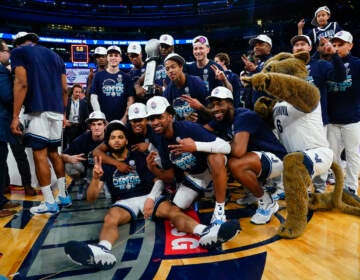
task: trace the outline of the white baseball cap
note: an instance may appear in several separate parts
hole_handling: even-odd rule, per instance
[[[114,45],[110,46],[107,48],[107,53],[109,53],[111,51],[115,51],[121,54],[122,54],[121,50],[118,46]]]
[[[159,96],[154,96],[147,101],[146,105],[147,113],[147,117],[154,115],[158,115],[163,114],[170,105],[168,101],[165,97]]]
[[[330,9],[326,6],[322,6],[320,7],[315,11],[314,16],[311,22],[312,25],[314,26],[318,26],[317,20],[316,16],[317,18],[317,15],[320,11],[324,11],[328,13],[330,16],[331,14]]]
[[[206,45],[209,47],[210,47],[209,43],[208,38],[202,35],[198,35],[200,36],[196,36],[192,41],[192,44],[193,46],[198,43]]]
[[[159,39],[159,43],[161,44],[165,44],[171,46],[175,45],[174,44],[174,40],[172,36],[168,34],[162,34]]]
[[[96,49],[95,47],[94,54],[95,55],[105,55],[106,57],[107,53],[107,49],[104,47],[97,47]]]
[[[270,37],[264,34],[261,34],[257,36],[256,37],[249,40],[249,45],[253,48],[256,43],[257,42],[263,42],[268,43],[272,48],[272,41]]]
[[[331,40],[332,41],[336,40],[334,39],[339,39],[345,42],[349,43],[353,43],[353,37],[351,33],[347,31],[342,30],[342,31],[337,32]]]
[[[36,43],[39,41],[39,37],[38,35],[34,33],[30,33],[23,31],[19,32],[13,37],[13,45],[15,46],[19,45],[23,43],[27,40],[29,40],[34,43]]]
[[[100,111],[94,111],[90,113],[88,119],[87,117],[86,122],[88,124],[92,122],[90,121],[97,120],[102,120],[106,122],[106,118],[104,113]]]
[[[129,106],[128,113],[128,118],[129,120],[138,119],[142,119],[147,117],[146,109],[146,105],[142,103],[133,103],[133,104]]]
[[[213,99],[229,99],[233,100],[233,95],[231,91],[227,88],[222,86],[218,86],[212,90],[211,95],[206,98],[211,101]]]
[[[142,52],[141,45],[137,42],[131,42],[128,46],[127,51],[128,55],[130,53],[140,54]]]
[[[306,35],[295,35],[295,36],[291,38],[290,42],[292,46],[297,42],[300,41],[304,41],[308,43],[310,47],[311,45],[312,47],[312,43],[310,37]]]

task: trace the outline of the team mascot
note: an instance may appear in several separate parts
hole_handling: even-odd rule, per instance
[[[336,183],[333,191],[325,193],[315,193],[308,196],[308,188],[312,183],[311,177],[304,163],[304,154],[300,152],[293,152],[284,157],[283,165],[284,163],[283,179],[287,209],[287,216],[286,220],[280,227],[278,231],[279,236],[285,238],[295,238],[301,235],[304,231],[307,224],[308,209],[315,210],[329,210],[335,208],[346,213],[360,216],[360,202],[359,198],[343,189],[343,174],[341,169],[337,164],[333,163],[331,167],[335,175]],[[244,83],[252,86],[254,90],[266,92],[271,97],[262,97],[258,99],[255,105],[255,111],[259,113],[264,119],[274,127],[273,116],[273,108],[276,102],[285,101],[289,103],[297,109],[305,113],[310,113],[318,106],[320,98],[319,90],[313,85],[304,80],[308,75],[305,65],[310,61],[310,56],[308,52],[301,52],[296,54],[286,53],[280,53],[267,61],[264,66],[262,72],[242,79]]]

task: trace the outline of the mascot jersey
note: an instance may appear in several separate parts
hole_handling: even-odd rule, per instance
[[[311,113],[305,113],[297,109],[286,101],[276,102],[273,111],[274,126],[277,130],[281,143],[283,144],[288,152],[304,151],[305,150],[321,147],[329,147],[322,121],[322,116],[320,102],[318,105]]]
[[[200,124],[187,121],[178,121],[173,123],[174,133],[172,139],[167,139],[164,137],[159,138],[160,142],[155,145],[158,147],[161,160],[164,169],[168,169],[174,166],[182,171],[186,171],[191,174],[198,174],[204,172],[207,168],[207,153],[202,152],[198,152],[190,153],[186,152],[176,156],[168,150],[168,145],[177,144],[177,139],[181,139],[191,137],[194,141],[205,142],[211,142],[216,140],[216,136],[208,131],[202,126]]]

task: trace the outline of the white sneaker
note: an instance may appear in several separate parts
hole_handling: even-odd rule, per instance
[[[217,246],[220,244],[228,241],[235,237],[239,232],[241,230],[240,225],[238,220],[230,220],[232,221],[225,222],[220,225],[221,224],[213,224],[206,227],[202,233],[199,242],[202,247],[207,248],[212,248]]]
[[[284,189],[276,189],[276,191],[275,192],[271,194],[273,200],[277,201],[278,200],[284,200],[285,198],[285,194]]]
[[[258,209],[257,209],[255,214],[251,217],[250,221],[255,224],[264,224],[268,223],[273,215],[274,214],[278,211],[279,207],[278,203],[277,202],[273,200],[273,202],[271,203],[265,203],[264,201],[260,200],[258,202]]]
[[[54,215],[58,213],[59,211],[59,207],[57,203],[50,203],[43,201],[39,204],[41,205],[35,206],[30,208],[30,212],[35,215],[39,215],[44,214]]]
[[[236,203],[240,205],[250,205],[256,202],[257,202],[257,200],[255,196],[250,192],[247,192],[245,196],[241,198],[236,200]]]
[[[108,250],[102,246],[98,245],[90,245],[84,242],[75,241],[71,241],[66,243],[64,247],[65,253],[73,262],[80,265],[84,265],[94,267],[98,269],[111,269],[115,265],[117,261],[115,256]]]
[[[211,219],[210,224],[219,224],[219,225],[225,222],[226,222],[226,216],[225,214],[219,215],[214,212]]]

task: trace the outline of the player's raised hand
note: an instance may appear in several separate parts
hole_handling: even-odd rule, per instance
[[[212,64],[211,66],[210,64],[210,68],[214,71],[215,74],[215,78],[220,81],[224,82],[227,79],[225,73],[216,66],[217,65]]]
[[[102,160],[101,156],[97,157],[96,155],[94,158],[93,176],[94,179],[100,179],[104,172],[103,171],[102,164]]]

